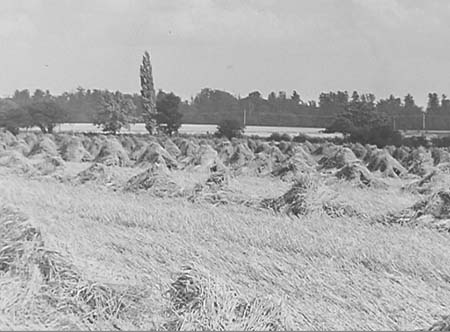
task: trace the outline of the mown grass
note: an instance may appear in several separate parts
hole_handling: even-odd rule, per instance
[[[109,285],[113,288],[128,286],[143,290],[139,305],[122,318],[124,326],[136,328],[164,328],[173,318],[168,312],[171,307],[170,300],[164,295],[185,265],[193,267],[202,280],[211,280],[210,285],[224,285],[249,303],[259,298],[268,303],[282,303],[285,328],[318,330],[322,329],[407,330],[426,328],[450,310],[450,236],[423,228],[388,227],[356,218],[331,218],[319,211],[301,218],[293,218],[243,206],[231,205],[214,207],[208,204],[193,204],[182,198],[162,199],[145,194],[106,191],[93,185],[75,186],[57,182],[31,179],[0,169],[0,202],[13,206],[32,218],[33,223],[39,227],[46,247],[67,256],[85,279]],[[356,188],[337,181],[334,194],[317,192],[317,198],[340,200],[365,211],[369,217],[404,208],[414,201],[414,195],[393,191]],[[225,316],[206,317],[214,311],[204,309],[196,313],[182,316],[184,323],[175,326],[186,329],[206,326],[220,328],[242,326],[224,322],[230,310],[219,311]],[[22,288],[14,285],[19,279],[13,276],[0,276],[0,299],[11,298],[12,294]],[[223,287],[205,285],[205,289],[220,302],[236,301]],[[31,302],[34,297],[30,294],[13,303],[4,300],[0,301],[0,313],[12,311],[7,308]],[[265,184],[264,195],[276,197],[284,187]],[[19,328],[34,314],[31,308],[25,317],[17,317],[15,323]],[[258,186],[258,178],[242,178],[242,184]],[[8,314],[0,314],[0,328],[3,320],[8,321]],[[101,329],[104,325],[97,323],[89,328]]]

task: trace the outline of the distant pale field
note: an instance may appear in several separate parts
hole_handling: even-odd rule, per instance
[[[281,127],[259,126],[247,126],[244,134],[249,136],[256,135],[263,137],[267,137],[276,132],[281,134],[286,133],[292,136],[295,136],[301,133],[311,136],[332,137],[339,135],[340,134],[327,134],[320,132],[324,130],[324,128],[292,127]],[[185,134],[199,134],[214,133],[218,126],[214,124],[209,124],[205,125],[201,124],[183,124],[178,132]],[[56,131],[58,132],[62,131],[85,132],[101,132],[101,128],[96,127],[92,124],[82,123],[68,123],[57,126]],[[145,133],[147,132],[143,123],[138,123],[131,126],[129,130],[123,129],[120,133]]]

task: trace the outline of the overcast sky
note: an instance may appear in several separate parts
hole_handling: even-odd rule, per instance
[[[250,0],[56,0],[1,0],[0,21],[0,95],[7,95],[18,89],[49,89],[53,94],[73,90],[78,86],[139,93],[139,66],[144,50],[150,50],[156,88],[172,91],[187,99],[205,87],[220,89],[244,96],[257,89],[265,96],[271,91],[288,91],[297,90],[304,100],[317,99],[320,92],[340,90],[372,92],[379,98],[393,93],[402,96],[409,92],[423,105],[429,91],[450,94],[450,1],[446,0]]]

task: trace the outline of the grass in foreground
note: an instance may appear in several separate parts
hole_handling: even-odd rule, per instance
[[[158,199],[145,194],[106,191],[94,186],[74,186],[62,183],[28,179],[9,173],[0,173],[0,204],[12,206],[32,218],[28,221],[39,231],[39,238],[45,245],[45,252],[56,252],[64,258],[53,260],[75,274],[74,290],[81,285],[98,295],[92,285],[111,292],[95,309],[93,319],[88,308],[62,314],[61,299],[77,299],[79,307],[89,301],[80,295],[59,293],[55,307],[49,299],[48,283],[39,268],[30,269],[26,278],[10,271],[0,272],[0,328],[7,328],[110,328],[175,328],[249,329],[254,328],[407,330],[427,327],[450,311],[450,236],[421,228],[387,227],[352,218],[331,218],[319,213],[296,219],[238,206],[213,207],[207,204],[192,204],[183,199]],[[410,203],[407,196],[394,201],[395,194],[374,197],[374,193],[343,186],[341,200],[353,201],[372,215]],[[109,303],[121,297],[127,305],[116,314],[98,315]],[[31,253],[20,258],[26,262],[43,259],[34,241],[24,241]],[[180,274],[186,265],[193,268],[188,276]],[[58,292],[64,291],[64,280],[59,280]],[[189,281],[177,287],[181,280]],[[18,226],[25,221],[19,218]]]

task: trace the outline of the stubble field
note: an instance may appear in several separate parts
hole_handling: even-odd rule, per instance
[[[427,329],[433,325],[435,330],[449,328],[441,318],[450,313],[450,153],[445,149],[378,148],[356,144],[341,146],[325,143],[270,142],[247,139],[237,140],[151,137],[143,135],[114,136],[74,134],[40,135],[24,132],[17,137],[1,132],[0,137],[0,324],[0,329],[181,330],[404,330]]]

